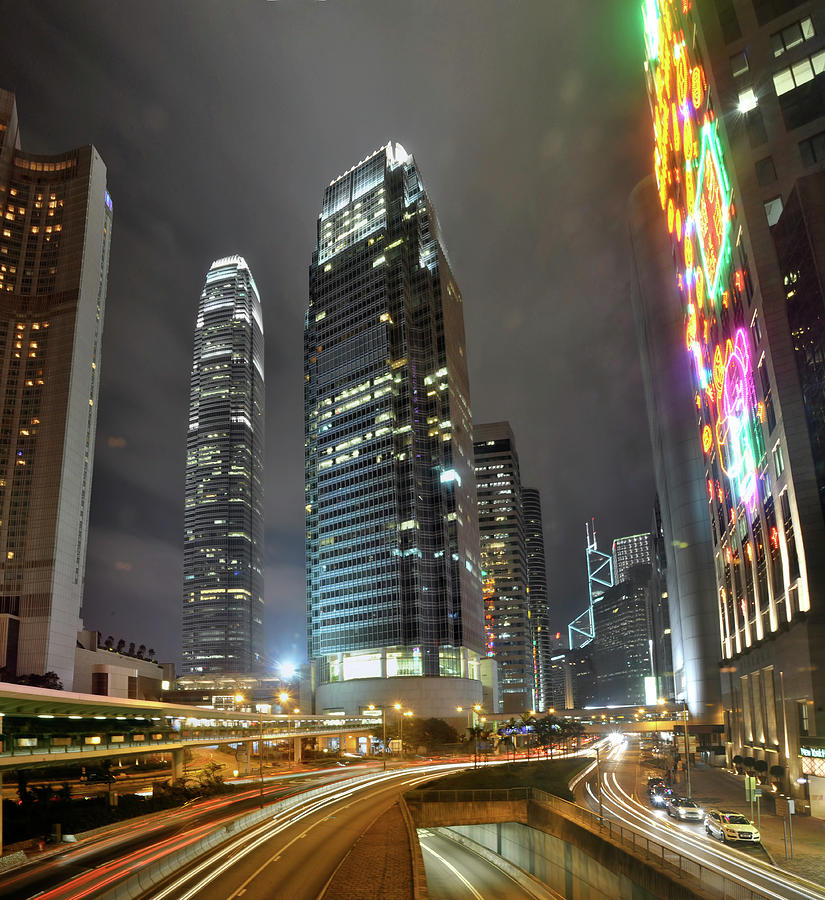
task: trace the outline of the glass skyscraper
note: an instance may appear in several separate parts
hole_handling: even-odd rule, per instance
[[[549,594],[542,515],[541,497],[538,489],[523,487],[522,500],[529,594],[528,601],[533,639],[533,663],[536,685],[536,709],[542,711],[553,704],[550,694],[551,657],[555,655],[558,642],[550,629]]]
[[[186,469],[184,571],[182,633],[184,674],[256,673],[263,665],[263,464],[264,440],[264,343],[260,296],[246,261],[238,255],[216,260],[209,269],[198,307],[191,380]]]
[[[3,424],[0,433],[0,665],[17,675],[56,673],[67,691],[71,689],[83,591],[96,426],[102,332],[107,286],[113,205],[106,189],[106,167],[94,147],[88,146],[49,156],[23,152],[14,95],[0,89],[0,200],[3,204],[0,231],[0,392]]]
[[[480,701],[479,657],[482,646],[482,607],[471,421],[462,300],[440,239],[437,221],[413,158],[398,144],[387,144],[332,182],[325,190],[309,278],[309,301],[305,324],[305,425],[308,639],[316,688],[316,709],[356,711],[366,706],[397,702],[424,707],[433,715],[455,715],[455,707]]]
[[[614,539],[613,547],[614,584],[618,584],[629,579],[630,573],[633,567],[640,565],[649,567],[651,563],[651,537],[650,532]]]
[[[484,588],[486,653],[498,662],[503,711],[517,713],[536,708],[536,678],[532,626],[528,604],[528,565],[525,541],[519,461],[513,434],[508,422],[478,424],[474,430],[474,450],[482,566],[485,572]]]

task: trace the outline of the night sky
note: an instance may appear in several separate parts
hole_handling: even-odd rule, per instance
[[[509,420],[516,434],[523,484],[542,490],[553,627],[561,631],[586,602],[585,521],[595,515],[601,549],[609,549],[614,537],[649,530],[654,491],[649,442],[629,293],[630,266],[624,213],[629,192],[650,168],[652,150],[642,71],[643,48],[638,0],[351,0],[256,2],[141,0],[49,2],[0,2],[0,85],[17,94],[24,150],[51,154],[93,142],[107,165],[114,212],[84,609],[86,626],[155,648],[160,659],[179,660],[185,446],[194,320],[205,273],[212,259],[238,252],[248,260],[262,297],[266,342],[266,648],[276,660],[305,658],[302,335],[309,266],[323,191],[328,182],[392,138],[414,154],[433,202],[464,302],[474,421]]]

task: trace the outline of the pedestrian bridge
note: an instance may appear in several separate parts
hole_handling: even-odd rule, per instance
[[[245,712],[66,692],[3,683],[0,687],[0,771],[73,760],[112,757],[150,752],[167,752],[179,756],[183,748],[257,741],[293,741],[299,760],[302,738],[339,738],[341,746],[353,747],[357,738],[372,732],[381,724],[380,716],[341,716],[275,715],[249,711]]]

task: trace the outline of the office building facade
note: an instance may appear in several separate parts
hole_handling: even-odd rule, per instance
[[[649,532],[615,539],[613,543],[613,558],[614,582],[619,583],[626,580],[629,576],[632,568],[638,565],[649,566],[651,562],[651,536]]]
[[[231,256],[214,261],[206,276],[197,311],[191,379],[186,468],[183,605],[182,621],[183,675],[210,675],[260,672],[265,664],[263,649],[263,571],[264,339],[260,295],[244,257]]]
[[[535,683],[535,701],[537,710],[543,710],[553,705],[549,698],[549,683],[550,659],[554,654],[560,640],[550,631],[550,606],[541,499],[539,489],[523,487],[522,500],[528,583],[528,604],[530,612],[533,652],[533,664]]]
[[[625,580],[606,590],[593,607],[595,638],[587,648],[590,652],[595,680],[595,706],[620,706],[637,705],[645,702],[645,678],[651,675],[648,626],[649,568],[642,564],[635,567]]]
[[[106,167],[94,147],[88,146],[55,155],[35,155],[23,151],[14,95],[0,89],[0,199],[3,205],[0,233],[0,393],[3,398],[3,426],[0,430],[0,664],[14,675],[57,673],[65,689],[72,689],[77,634],[80,630],[99,387],[101,344],[107,285],[113,207],[106,185]]]
[[[664,0],[644,4],[647,81],[654,123],[654,162],[660,229],[670,235],[671,283],[676,285],[682,317],[681,355],[690,372],[695,440],[700,449],[716,586],[714,611],[729,750],[786,767],[787,786],[801,804],[825,812],[825,781],[811,770],[816,735],[825,733],[825,676],[815,660],[822,641],[825,588],[825,519],[822,501],[823,474],[822,317],[822,284],[813,261],[821,254],[823,141],[825,128],[825,11],[819,3],[788,0],[699,0],[689,5]],[[811,777],[800,786],[796,779],[803,771]]]
[[[324,193],[309,278],[309,300],[305,324],[305,426],[308,650],[313,669],[316,710],[358,711],[397,702],[441,716],[481,701],[480,658],[483,647],[481,573],[462,296],[450,270],[435,215],[414,159],[398,144],[389,143],[331,182]]]
[[[485,590],[485,631],[487,651],[498,663],[503,711],[516,713],[536,708],[537,669],[534,648],[534,630],[529,607],[527,556],[519,463],[515,440],[508,422],[478,424],[474,429],[474,449],[482,568],[490,589]]]

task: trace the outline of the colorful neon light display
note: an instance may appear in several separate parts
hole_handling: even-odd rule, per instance
[[[729,212],[731,197],[729,182],[721,161],[721,152],[716,131],[716,123],[707,122],[702,129],[702,147],[697,178],[697,192],[693,214],[709,297],[714,300],[718,291],[720,274],[729,252],[728,234],[730,229],[730,216]]]
[[[694,27],[692,5],[688,0],[642,0],[642,14],[647,55],[646,66],[653,121],[653,163],[664,221],[675,247],[674,258],[685,265],[677,274],[685,316],[685,342],[694,376],[701,445],[707,461],[709,483],[716,483],[720,504],[728,493],[735,507],[740,501],[751,515],[758,500],[759,468],[764,449],[747,329],[732,327],[733,318],[727,311],[732,304],[740,304],[747,280],[743,269],[732,266],[731,234],[735,233],[733,198],[720,131],[708,98],[708,83],[693,50]],[[730,485],[724,492],[718,482],[720,470]]]

